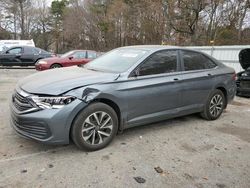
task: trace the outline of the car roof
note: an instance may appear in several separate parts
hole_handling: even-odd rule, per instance
[[[141,49],[153,51],[155,50],[168,49],[181,49],[183,48],[178,46],[164,45],[133,45],[135,46],[130,46],[120,47],[124,49],[130,49],[128,48],[135,49]],[[183,49],[185,49],[184,47]]]
[[[133,49],[148,50],[152,52],[155,52],[161,50],[168,50],[170,49],[183,50],[197,52],[206,56],[212,58],[212,57],[205,53],[197,50],[179,46],[165,45],[135,45],[131,46],[126,46],[118,48],[120,49]]]
[[[84,51],[86,51],[97,52],[93,50],[84,50],[79,49],[75,50],[69,50],[73,52]],[[68,50],[68,52],[69,52],[69,51]]]
[[[4,50],[5,51],[7,51],[13,48],[25,48],[23,47],[28,48],[35,48],[40,49],[38,48],[33,46],[25,45],[14,45],[16,46],[11,46]]]
[[[17,45],[9,47],[10,48],[22,47],[26,47],[37,48],[37,47],[26,45]]]

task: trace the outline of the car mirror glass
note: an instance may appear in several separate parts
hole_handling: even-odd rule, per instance
[[[67,58],[71,59],[69,60],[73,59],[73,56],[71,56]]]

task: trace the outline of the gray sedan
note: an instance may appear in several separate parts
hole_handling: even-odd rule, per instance
[[[125,129],[136,126],[194,113],[200,113],[204,119],[213,120],[218,119],[229,102],[234,98],[236,90],[234,70],[222,64],[210,56],[199,52],[177,47],[161,46],[130,46],[115,49],[94,60],[83,67],[74,67],[51,70],[34,74],[18,82],[12,97],[11,108],[11,123],[18,134],[24,137],[51,144],[67,144],[71,138],[80,149],[95,150],[103,148],[109,144],[118,132],[122,132]]]

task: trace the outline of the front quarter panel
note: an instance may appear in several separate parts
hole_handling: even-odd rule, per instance
[[[120,116],[120,121],[121,123],[120,128],[123,129],[123,126],[127,119],[127,108],[128,108],[126,99],[127,95],[127,92],[122,90],[121,87],[122,85],[120,81],[114,81],[116,82],[111,82],[109,83],[92,85],[72,90],[64,94],[66,95],[70,95],[74,96],[83,101],[83,102],[88,104],[94,101],[108,100],[113,102],[114,103],[118,106],[121,113]]]

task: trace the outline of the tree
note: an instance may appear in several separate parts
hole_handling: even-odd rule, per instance
[[[200,14],[203,10],[205,6],[205,1],[203,0],[192,0],[191,2],[188,0],[179,0],[177,1],[169,1],[168,8],[169,22],[171,28],[180,35],[179,35],[177,40],[178,40],[182,41],[180,42],[187,45],[188,44],[194,45],[197,39],[198,22],[201,20]],[[185,38],[185,40],[184,41],[181,39]]]
[[[63,33],[62,35],[63,30],[61,29],[63,29],[62,25],[64,12],[69,2],[67,0],[63,0],[59,1],[60,0],[53,0],[51,4],[51,16],[52,14],[51,21],[52,21],[51,25],[52,29],[52,34],[55,39],[56,54],[57,53],[59,52],[59,42],[61,42],[62,40],[62,49],[63,51],[63,39],[60,38],[63,37]]]

